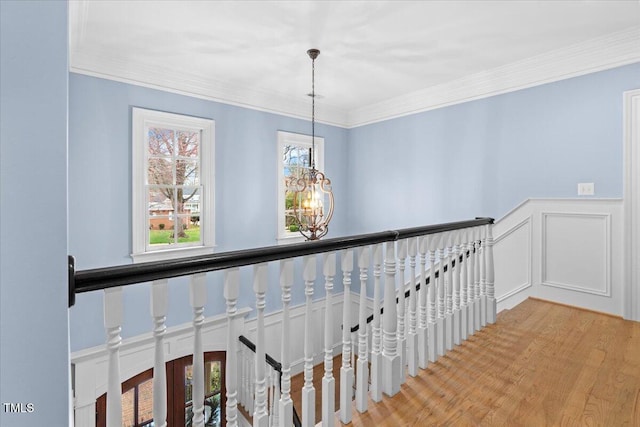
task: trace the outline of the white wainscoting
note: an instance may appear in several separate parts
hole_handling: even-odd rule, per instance
[[[623,315],[623,204],[621,199],[586,199],[528,199],[495,223],[494,229],[495,247],[495,288],[499,311],[511,308],[530,296],[617,315]]]
[[[548,212],[542,212],[542,218],[541,273],[542,285],[572,290],[606,296],[611,296],[611,214]]]
[[[529,296],[532,283],[532,264],[531,253],[532,231],[532,215],[521,218],[514,215],[497,222],[494,228],[494,255],[495,277],[495,293],[498,304],[498,310],[513,307]]]

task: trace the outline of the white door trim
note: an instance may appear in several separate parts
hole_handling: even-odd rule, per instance
[[[625,319],[640,321],[640,89],[624,92],[624,201],[625,223],[625,269],[623,315]]]

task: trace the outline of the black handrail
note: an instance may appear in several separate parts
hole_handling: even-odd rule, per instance
[[[402,239],[491,224],[494,222],[493,218],[476,218],[478,219],[373,233],[279,246],[272,246],[204,255],[172,260],[142,263],[75,271],[73,256],[69,256],[69,306],[73,305],[76,294],[132,284],[213,271],[321,253],[393,241]]]
[[[266,363],[270,365],[278,374],[280,389],[281,387],[282,364],[274,359],[268,354],[265,353],[265,359]],[[243,335],[239,335],[239,341],[255,353],[256,352],[256,348],[255,344]],[[301,421],[292,402],[293,416],[293,423],[295,427],[301,427]]]
[[[282,367],[281,363],[272,358],[269,354],[265,354],[265,359],[266,363],[270,365],[275,370],[280,374],[282,374]],[[256,345],[243,335],[239,335],[239,341],[247,347],[253,352],[256,353]]]

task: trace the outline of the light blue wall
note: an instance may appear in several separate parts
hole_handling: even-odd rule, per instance
[[[69,422],[69,384],[67,284],[67,114],[68,86],[67,45],[67,5],[65,1],[0,1],[0,306],[0,403],[33,403],[34,413],[9,413],[0,405],[0,425],[9,427],[34,426],[66,426]]]
[[[330,235],[335,236],[429,224],[481,216],[499,217],[529,197],[575,197],[577,182],[595,182],[597,197],[622,197],[622,91],[640,87],[640,63],[624,67],[348,130],[320,125],[317,132],[326,138],[327,172],[334,182],[337,210]],[[70,74],[70,147],[69,151],[70,253],[76,256],[79,269],[130,263],[131,107],[135,106],[209,118],[216,120],[216,234],[217,252],[275,244],[276,212],[276,130],[309,133],[309,122],[276,115],[136,86],[75,74]],[[81,294],[71,313],[71,344],[73,350],[103,344],[101,294]],[[142,285],[125,289],[124,337],[150,331],[148,286]],[[170,285],[169,325],[191,321],[185,280]],[[209,275],[209,300],[206,315],[224,312],[221,276]],[[250,271],[243,271],[240,306],[253,306]],[[273,283],[267,296],[267,307],[280,307],[275,265],[270,266]],[[302,288],[294,288],[294,303],[303,301]],[[320,283],[315,297],[325,294]],[[342,290],[338,274],[336,292]]]
[[[640,63],[630,65],[488,98],[356,128],[349,131],[349,227],[354,232],[365,232],[488,216],[499,218],[529,197],[577,197],[577,182],[595,182],[595,197],[622,197],[623,162],[622,141],[622,92],[640,87]]]
[[[131,264],[131,107],[139,107],[207,118],[215,120],[215,223],[217,252],[276,244],[277,215],[277,130],[309,134],[311,124],[306,121],[127,84],[70,73],[69,193],[70,253],[76,257],[78,269]],[[333,183],[337,206],[329,237],[346,234],[347,180],[347,130],[327,125],[316,125],[316,133],[325,138],[325,155],[326,171]],[[79,294],[77,304],[71,311],[71,340],[72,350],[104,343],[101,293]],[[125,289],[125,318],[122,336],[131,336],[150,331],[148,286],[142,285]],[[172,326],[191,320],[187,288],[178,282],[170,285],[170,305],[167,323]],[[205,314],[210,315],[224,312],[221,277],[214,274],[209,277],[209,302]],[[250,275],[243,272],[240,306],[253,304]],[[280,307],[278,286],[271,286],[267,299],[267,307]],[[302,289],[296,289],[293,300],[302,302],[304,298]],[[272,276],[277,284],[277,273],[274,269]],[[324,294],[318,289],[317,297]]]

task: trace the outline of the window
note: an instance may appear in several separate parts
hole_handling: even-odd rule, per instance
[[[305,238],[297,232],[297,227],[294,221],[293,212],[293,192],[286,190],[285,181],[292,176],[299,176],[311,167],[310,162],[310,153],[312,146],[312,136],[279,131],[278,136],[278,229],[277,238],[280,242],[291,241],[301,241]],[[314,156],[317,170],[324,171],[324,138],[315,136],[315,152]]]
[[[205,427],[221,426],[222,410],[223,393],[222,393],[224,378],[223,361],[215,357],[217,353],[207,353],[205,356],[205,365],[204,369],[205,379],[205,388],[204,392],[205,400],[204,404],[205,414]],[[193,412],[192,391],[193,373],[192,356],[188,356],[176,361],[173,369],[174,375],[174,390],[173,394],[175,399],[174,408],[175,417],[183,420],[185,426],[192,426],[193,422]]]
[[[132,159],[133,170],[132,207],[133,213],[132,242],[134,262],[149,261],[211,253],[213,249],[214,227],[213,215],[214,163],[214,122],[210,120],[137,108],[133,108],[132,133],[133,154]]]
[[[192,355],[166,362],[167,386],[167,426],[192,426],[193,417],[192,386]],[[130,427],[153,427],[153,368],[133,377],[122,383],[122,406],[123,426]],[[205,386],[205,400],[204,405],[205,427],[220,427],[225,417],[226,391],[224,383],[225,352],[206,352],[204,356]],[[96,427],[106,427],[106,392],[96,400]]]

